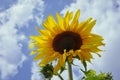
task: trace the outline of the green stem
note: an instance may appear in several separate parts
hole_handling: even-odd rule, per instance
[[[73,80],[72,69],[71,63],[68,61],[68,68],[69,80]]]
[[[62,80],[64,80],[60,74],[58,74],[58,77]]]
[[[51,78],[47,78],[44,80],[51,80]]]

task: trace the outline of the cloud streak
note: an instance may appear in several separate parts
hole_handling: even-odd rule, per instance
[[[38,62],[34,62],[32,63],[32,67],[31,74],[32,72],[31,80],[42,80],[44,78],[43,75],[40,74],[40,67],[38,66]]]
[[[26,36],[21,32],[19,35],[18,32],[20,32],[18,28],[23,28],[25,26],[29,25],[30,20],[35,20],[37,22],[38,20],[40,24],[40,22],[42,17],[43,17],[42,13],[43,9],[43,1],[41,0],[35,0],[37,1],[29,0],[18,0],[16,4],[13,5],[7,9],[0,13],[0,80],[5,80],[9,79],[10,76],[13,76],[18,73],[18,67],[22,67],[23,62],[28,58],[25,56],[23,50],[22,52],[23,45],[22,47],[22,43],[20,43],[20,41],[24,41],[26,38]],[[35,12],[38,12],[38,11],[40,12],[35,14],[37,15],[34,15]],[[21,35],[20,37],[18,36]]]

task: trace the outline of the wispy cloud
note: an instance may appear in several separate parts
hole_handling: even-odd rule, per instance
[[[85,20],[89,17],[92,17],[97,20],[97,24],[96,24],[94,29],[93,30],[94,33],[98,33],[102,35],[103,36],[105,40],[104,41],[106,44],[105,48],[102,48],[106,51],[102,53],[102,58],[100,58],[96,57],[93,61],[93,65],[91,65],[88,67],[96,69],[98,71],[105,71],[112,72],[115,80],[116,80],[120,79],[119,74],[120,74],[119,70],[118,72],[120,66],[119,59],[120,53],[119,55],[120,50],[118,49],[120,46],[119,42],[120,36],[119,38],[120,32],[119,34],[120,30],[120,26],[119,28],[120,22],[119,23],[120,19],[120,15],[119,17],[120,11],[120,1],[118,0],[101,0],[97,1],[93,0],[77,0],[73,3],[70,3],[72,4],[66,6],[61,12],[62,14],[66,14],[65,13],[67,10],[72,11],[77,11],[75,10],[80,9],[81,11],[80,22],[81,20]]]
[[[32,68],[31,72],[32,72],[31,80],[42,80],[43,79],[43,75],[40,74],[40,67],[38,66],[38,62],[33,62],[32,64]]]
[[[36,22],[39,21],[38,23],[40,24],[40,22],[43,16],[42,13],[44,8],[43,7],[43,1],[41,0],[18,0],[18,2],[7,9],[0,13],[0,80],[5,80],[9,79],[9,76],[13,76],[18,73],[18,67],[22,67],[23,62],[28,58],[23,54],[22,47],[23,49],[22,43],[18,42],[21,41],[22,41],[26,39],[26,36],[21,32],[19,35],[18,32],[19,32],[18,28],[25,28],[23,27],[29,25],[30,20],[35,20]],[[35,12],[40,12],[38,13]]]

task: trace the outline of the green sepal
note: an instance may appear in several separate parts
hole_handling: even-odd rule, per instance
[[[40,71],[44,76],[46,78],[52,78],[53,74],[53,68],[52,64],[46,64],[45,67],[44,65]]]
[[[61,67],[60,72],[60,74],[65,70],[67,69],[65,67]]]
[[[85,69],[86,72],[87,70],[87,64],[85,60],[83,60],[83,65]]]

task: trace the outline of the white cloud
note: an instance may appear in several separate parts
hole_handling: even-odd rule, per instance
[[[43,78],[43,77],[40,73],[40,67],[39,67],[37,62],[33,62],[32,64],[32,68],[31,72],[32,72],[31,80],[42,80]]]
[[[8,59],[0,58],[1,62],[0,63],[0,68],[1,76],[1,80],[5,80],[9,79],[9,75],[13,76],[18,73],[17,67],[22,67],[22,64],[23,62],[26,58],[23,54],[21,58],[23,59],[19,60],[19,62],[17,59],[13,59],[18,61],[16,61],[17,62],[14,61],[13,63],[10,58],[8,62]],[[18,62],[17,64],[15,63]],[[14,58],[14,57],[13,56],[13,58]]]
[[[44,9],[43,4],[44,4],[42,0],[18,0],[18,2],[7,9],[0,13],[0,78],[1,78],[0,80],[5,80],[9,79],[9,76],[13,76],[18,73],[18,67],[22,67],[23,62],[28,58],[22,53],[26,53],[24,52],[22,52],[22,43],[18,42],[21,41],[22,41],[26,39],[26,36],[21,32],[20,34],[16,34],[20,31],[19,30],[18,28],[23,28],[23,26],[27,26],[28,25],[30,20],[41,21],[42,17],[43,17],[42,13]],[[40,13],[35,13],[38,12]],[[39,23],[40,25],[40,22]]]
[[[106,44],[105,48],[102,49],[105,49],[105,52],[102,53],[102,58],[99,58],[95,56],[95,59],[93,61],[93,65],[88,66],[91,68],[93,68],[100,72],[101,71],[112,72],[115,80],[116,80],[120,79],[119,74],[120,74],[119,70],[118,72],[120,66],[119,59],[120,53],[119,55],[120,50],[118,49],[120,46],[119,42],[120,36],[119,38],[120,32],[119,34],[120,30],[119,24],[120,26],[119,20],[120,22],[120,15],[119,17],[120,11],[120,0],[97,0],[99,1],[93,0],[76,0],[75,2],[71,3],[72,4],[66,6],[61,12],[63,14],[65,14],[67,10],[71,11],[75,11],[74,12],[78,9],[82,10],[81,11],[80,22],[81,20],[85,20],[89,17],[93,17],[93,19],[97,19],[97,24],[96,24],[94,29],[93,30],[94,33],[97,33],[103,36],[105,40],[104,41]]]

